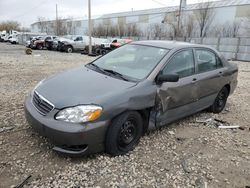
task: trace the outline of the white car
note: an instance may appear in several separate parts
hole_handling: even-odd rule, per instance
[[[13,37],[9,39],[9,42],[12,44],[18,44],[19,43],[18,40],[17,36],[15,37]]]

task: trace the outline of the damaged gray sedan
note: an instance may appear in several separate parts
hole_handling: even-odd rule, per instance
[[[90,63],[54,76],[40,82],[26,99],[25,104],[26,117],[33,128],[46,137],[54,144],[54,150],[71,155],[84,155],[104,151],[114,156],[126,154],[137,145],[142,135],[149,130],[163,126],[176,120],[208,108],[213,113],[220,113],[225,106],[229,94],[233,93],[237,84],[237,78],[238,68],[221,57],[217,51],[208,47],[186,43],[162,41],[141,41],[131,43],[115,50],[101,57]]]

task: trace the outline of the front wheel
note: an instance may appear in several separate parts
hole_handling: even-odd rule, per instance
[[[38,44],[37,47],[38,50],[42,50],[43,48],[44,47],[40,44]]]
[[[143,123],[141,115],[138,112],[134,111],[129,111],[131,112],[126,112],[120,115],[114,119],[109,128],[107,133],[106,142],[106,152],[112,155],[112,156],[123,155],[130,151],[134,149],[134,147],[138,144],[143,132]]]
[[[213,112],[214,113],[220,113],[224,108],[226,104],[228,96],[229,96],[229,92],[227,88],[225,87],[223,87],[221,91],[220,91],[211,107],[210,106],[209,111]]]

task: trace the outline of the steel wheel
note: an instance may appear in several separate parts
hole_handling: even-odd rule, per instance
[[[134,148],[138,143],[142,135],[143,131],[143,122],[141,116],[138,112],[134,111],[130,111],[122,114],[116,117],[113,121],[108,130],[106,140],[106,152],[114,156],[121,155],[123,155],[130,151],[134,149]]]
[[[121,127],[118,140],[119,147],[122,149],[126,148],[131,142],[135,139],[137,131],[136,127],[135,123],[136,124],[132,118],[131,120],[127,120]]]
[[[217,96],[213,104],[209,109],[211,112],[216,113],[220,113],[224,108],[226,104],[229,93],[228,89],[225,87],[224,86]]]

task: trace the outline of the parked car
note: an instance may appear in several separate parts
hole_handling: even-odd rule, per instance
[[[75,36],[71,39],[65,39],[59,42],[61,43],[57,44],[59,45],[59,50],[62,51],[69,53],[71,53],[75,51],[82,51],[84,50],[86,46],[86,42],[83,40],[83,36]]]
[[[52,40],[56,38],[55,36],[44,36],[37,40],[31,40],[31,44],[30,45],[32,49],[36,49],[41,50],[49,45],[46,45],[46,42]]]
[[[2,31],[1,33],[0,31],[0,42],[4,42],[4,38],[7,34],[7,32],[6,31]]]
[[[8,34],[4,34],[6,35],[2,38],[3,40],[3,42],[8,42],[8,40],[12,38],[12,36]]]
[[[115,49],[120,47],[125,44],[131,43],[133,41],[130,39],[117,39],[117,40],[112,42],[110,45],[111,49]]]
[[[101,55],[104,55],[109,52],[125,44],[132,42],[132,40],[130,39],[108,39],[100,45],[100,50],[99,50]]]
[[[30,40],[26,41],[26,47],[31,48],[32,48],[31,45],[32,44],[35,42],[33,41],[40,40],[44,37],[40,36],[34,36],[36,37],[31,37]]]
[[[47,49],[49,50],[53,50],[54,48],[55,41],[59,38],[55,36],[47,36],[44,41],[45,41],[45,44],[44,44]]]
[[[16,36],[11,38],[10,40],[9,38],[9,42],[12,44],[18,44],[19,43],[17,34]]]
[[[237,66],[228,62],[214,49],[206,46],[172,41],[139,41],[125,45],[97,59],[90,63],[54,76],[40,82],[26,99],[25,104],[26,117],[31,126],[42,135],[48,138],[55,146],[53,150],[71,155],[82,155],[104,151],[114,156],[125,154],[133,149],[138,143],[142,135],[149,130],[158,128],[167,124],[205,109],[209,109],[212,113],[219,113],[224,109],[228,96],[236,89],[238,70]]]

